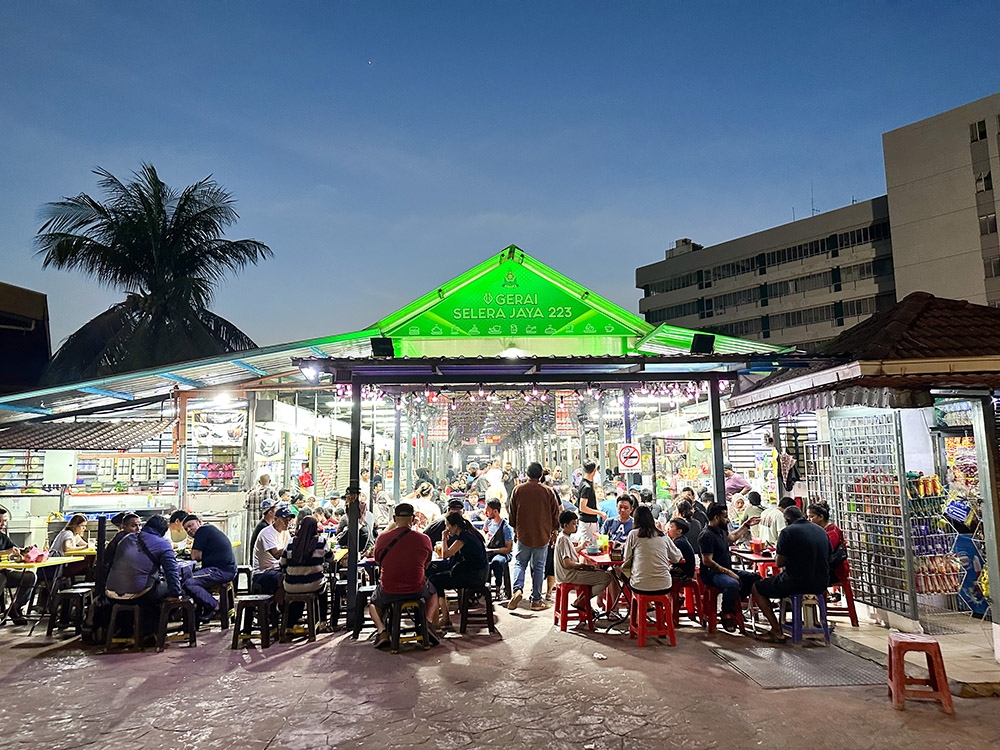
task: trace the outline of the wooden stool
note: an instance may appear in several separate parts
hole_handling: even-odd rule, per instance
[[[478,588],[466,588],[458,590],[460,618],[460,633],[465,635],[469,623],[473,621],[477,624],[485,624],[491,634],[496,633],[492,595],[492,587],[488,583]],[[469,612],[472,601],[476,597],[482,598],[483,602],[484,613]]]
[[[671,594],[655,595],[644,594],[633,591],[630,605],[629,634],[630,638],[637,637],[639,646],[644,648],[648,636],[667,636],[671,646],[676,646],[672,600]],[[649,604],[653,604],[655,611],[655,623],[650,623],[647,616],[647,608]]]
[[[126,600],[114,601],[108,625],[105,649],[109,650],[116,644],[129,644],[129,648],[141,649],[142,642],[140,605],[131,603]],[[132,636],[116,638],[113,636],[120,615],[130,613],[132,617]]]
[[[707,628],[709,633],[717,633],[718,623],[718,598],[722,593],[719,588],[702,583],[703,590],[702,611],[702,626]],[[746,633],[742,607],[742,601],[738,601],[735,615],[737,626],[742,635]]]
[[[852,627],[859,627],[859,622],[854,599],[853,592],[849,575],[829,588],[840,588],[845,601],[843,606],[838,605],[832,606],[827,602],[827,610],[828,614],[847,615],[850,619]]]
[[[230,614],[235,606],[235,594],[233,582],[228,582],[206,587],[206,590],[213,594],[218,596],[219,602],[218,610],[221,628],[223,630],[228,630],[230,623]]]
[[[161,604],[159,621],[157,633],[156,652],[163,652],[167,640],[187,640],[190,647],[196,647],[196,635],[198,626],[194,602],[186,597],[174,602],[165,601]],[[178,611],[182,612],[181,629],[168,637],[168,627],[171,615]]]
[[[247,594],[251,593],[253,570],[251,566],[237,566],[237,573],[234,582],[235,588],[237,595]],[[241,586],[241,576],[245,578],[245,586]]]
[[[556,595],[554,611],[554,624],[559,625],[561,631],[565,632],[569,622],[586,622],[591,632],[595,630],[592,611],[590,607],[591,585],[577,584],[564,582],[556,584]],[[571,592],[576,593],[578,598],[585,598],[587,603],[586,608],[582,610],[570,607],[569,596]]]
[[[279,640],[285,642],[289,635],[288,619],[292,603],[303,603],[307,620],[307,640],[313,643],[316,639],[316,626],[319,619],[319,598],[317,592],[299,593],[290,593],[286,592],[284,596],[284,603],[282,607],[279,631]]]
[[[692,578],[681,581],[675,579],[671,592],[674,620],[675,626],[679,625],[682,606],[680,601],[682,593],[684,597],[683,609],[685,609],[690,620],[699,623],[703,620],[702,607],[703,592],[701,582],[696,578]]]
[[[781,600],[779,620],[782,624],[782,629],[790,632],[792,643],[801,643],[805,635],[823,635],[826,645],[830,645],[830,631],[827,616],[827,610],[824,596],[808,594],[804,595],[796,594]],[[819,621],[819,627],[803,627],[804,607],[815,607],[814,621]],[[791,611],[792,619],[790,626],[785,623],[785,614],[789,607]]]
[[[66,625],[72,624],[77,635],[81,633],[86,610],[93,598],[93,587],[74,587],[67,589],[63,589],[55,593],[49,607],[49,620],[47,630],[47,636],[51,637],[58,619],[60,629]]]
[[[355,607],[355,623],[352,635],[352,639],[356,640],[364,626],[365,620],[368,616],[368,605],[370,598],[376,587],[374,586],[359,586],[357,592]]]
[[[273,595],[265,594],[252,594],[240,596],[236,604],[236,610],[234,620],[234,631],[231,649],[237,649],[243,640],[251,640],[254,636],[254,629],[253,625],[255,618],[262,649],[270,648],[271,642],[271,636],[272,632],[270,620],[271,609],[274,599]]]
[[[390,637],[390,653],[397,654],[401,643],[420,643],[425,651],[430,648],[429,633],[426,620],[426,601],[423,597],[392,602],[388,608],[386,622]],[[409,635],[403,636],[401,622],[404,613],[413,618],[414,625]]]
[[[939,643],[933,636],[892,632],[889,636],[888,643],[889,666],[888,671],[888,693],[896,710],[905,710],[905,699],[930,699],[940,701],[943,712],[954,715],[954,709]],[[929,679],[907,677],[905,670],[905,655],[907,651],[923,652],[926,657]],[[917,690],[907,689],[907,685],[927,686],[931,690]]]

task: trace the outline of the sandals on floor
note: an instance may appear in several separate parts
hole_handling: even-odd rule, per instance
[[[771,631],[767,631],[756,635],[756,640],[766,642],[777,644],[784,644],[788,639],[784,636],[779,636]]]

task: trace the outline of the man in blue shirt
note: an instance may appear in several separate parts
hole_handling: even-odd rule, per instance
[[[632,504],[628,498],[624,497],[617,502],[617,516],[606,520],[602,529],[602,533],[608,536],[610,541],[619,542],[624,542],[633,527],[633,520],[631,516],[632,510]]]
[[[233,581],[236,575],[236,563],[231,540],[216,527],[202,523],[196,515],[190,514],[184,520],[184,528],[193,539],[191,550],[191,560],[201,562],[201,568],[184,579],[182,583],[185,590],[198,604],[203,622],[210,620],[218,610],[219,603],[208,589]]]
[[[490,563],[490,567],[498,588],[502,587],[504,578],[503,574],[504,570],[511,561],[514,535],[513,528],[500,516],[501,502],[496,499],[492,499],[487,502],[486,509],[486,521],[482,531],[486,541],[486,550]]]

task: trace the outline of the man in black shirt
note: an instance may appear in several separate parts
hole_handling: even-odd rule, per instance
[[[585,538],[592,544],[596,543],[599,533],[599,519],[607,519],[607,515],[598,508],[594,484],[594,479],[597,469],[596,463],[591,460],[586,460],[583,465],[584,477],[580,484],[579,493],[580,528]]]
[[[831,550],[829,538],[823,528],[809,522],[798,507],[792,506],[784,510],[786,526],[778,535],[775,563],[781,570],[777,575],[758,581],[753,588],[753,598],[772,628],[763,637],[772,642],[782,642],[786,639],[774,612],[770,599],[780,599],[796,594],[808,594],[823,595],[829,582],[829,561]]]
[[[746,520],[735,532],[730,532],[727,505],[714,503],[707,508],[708,525],[703,529],[699,539],[701,559],[701,578],[706,585],[715,587],[722,592],[722,612],[721,619],[723,627],[727,632],[733,632],[737,629],[735,615],[739,600],[747,598],[750,594],[753,586],[761,577],[755,573],[743,570],[737,571],[733,570],[730,551],[730,547],[745,529],[759,522],[758,518]]]
[[[201,568],[182,581],[183,588],[193,598],[200,608],[202,621],[207,622],[218,609],[219,603],[206,587],[213,587],[233,581],[236,575],[236,563],[231,540],[218,528],[201,522],[197,515],[189,514],[184,521],[184,528],[193,539],[191,550],[191,560],[201,562]]]
[[[15,590],[15,599],[9,612],[12,622],[16,625],[27,625],[27,620],[24,615],[22,609],[30,600],[37,578],[35,572],[30,570],[18,571],[0,571],[0,586]],[[6,508],[0,506],[0,554],[9,555],[20,555],[21,552],[6,533],[8,513]],[[0,622],[3,621],[4,612],[0,608]]]
[[[458,512],[461,513],[464,509],[464,501],[457,497],[448,501],[446,515],[442,516],[426,526],[423,533],[430,538],[433,546],[441,542],[446,523],[446,519],[447,513]]]

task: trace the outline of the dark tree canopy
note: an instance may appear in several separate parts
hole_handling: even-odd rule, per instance
[[[43,378],[43,384],[67,383],[254,348],[255,344],[242,330],[208,310],[217,285],[226,276],[273,255],[269,247],[252,239],[226,240],[222,235],[238,218],[231,195],[209,177],[179,192],[162,183],[152,165],[144,164],[127,184],[103,169],[94,170],[105,198],[101,202],[84,193],[45,205],[35,244],[45,267],[82,271],[105,286],[123,291],[127,298],[91,320],[66,339],[50,363]]]

